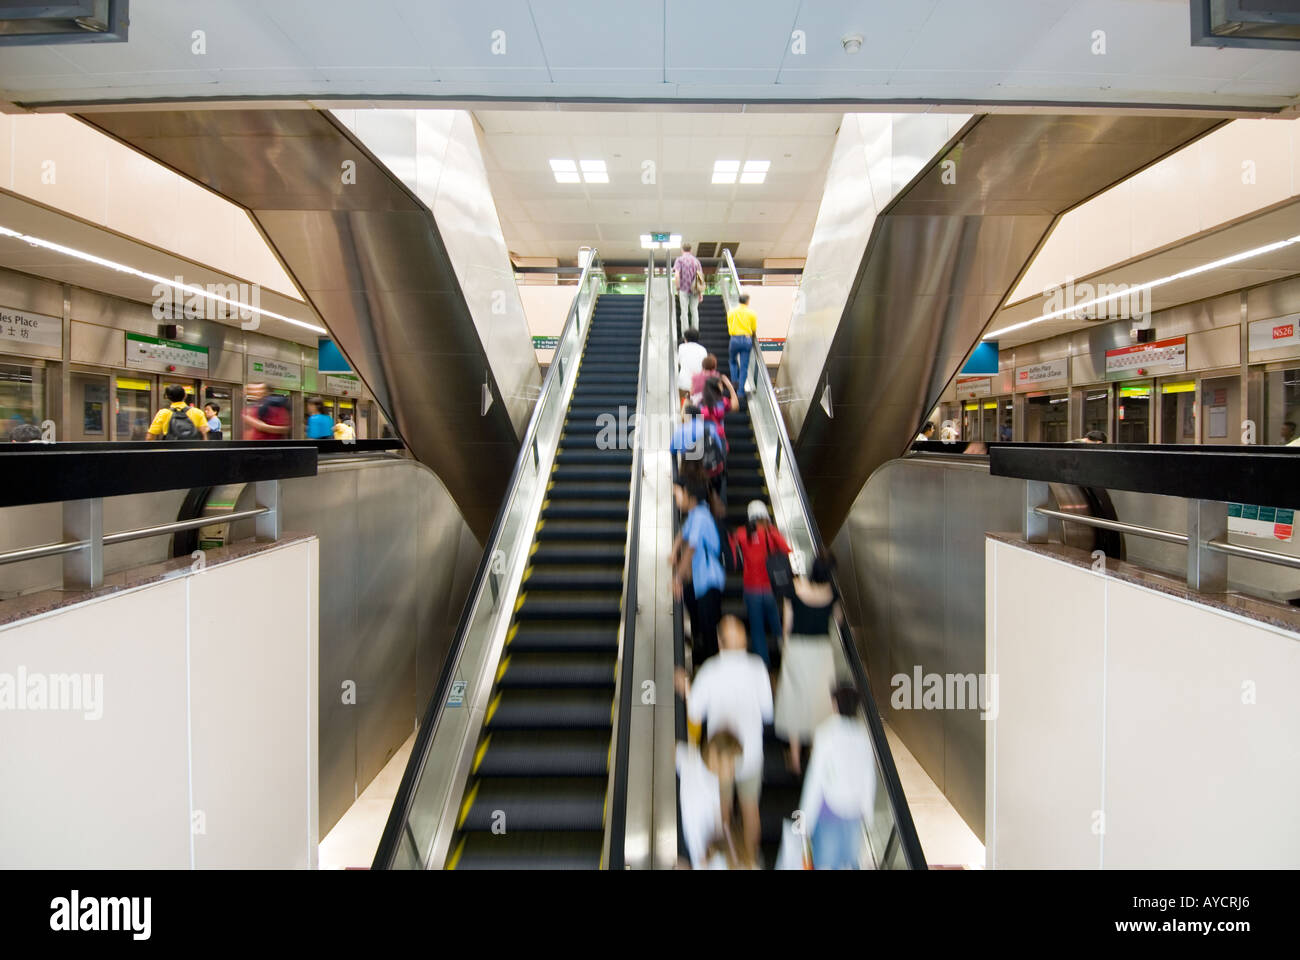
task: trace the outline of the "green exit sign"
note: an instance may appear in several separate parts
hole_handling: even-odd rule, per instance
[[[651,238],[653,242],[664,243],[668,242],[670,239],[670,233],[664,232],[660,233],[656,232],[651,234]]]

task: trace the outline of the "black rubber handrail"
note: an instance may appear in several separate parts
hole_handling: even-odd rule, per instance
[[[649,339],[650,289],[653,277],[653,251],[650,256],[643,310],[642,344],[637,393],[637,429],[631,476],[632,489],[628,520],[630,526],[625,567],[622,644],[619,672],[618,717],[615,738],[616,747],[612,805],[610,820],[609,870],[625,869],[626,818],[630,755],[631,712],[635,695],[632,684],[635,660],[641,495],[644,412],[646,408],[646,369]]]
[[[861,661],[851,630],[846,623],[839,623],[838,630],[841,644],[847,664],[862,698],[868,727],[882,771],[898,837],[907,866],[911,869],[929,869],[922,849],[873,695],[866,670]],[[781,455],[790,466],[790,473],[815,550],[819,553],[827,550],[814,517],[810,501],[804,488],[786,426],[776,403],[775,419]],[[756,358],[757,379],[761,381],[759,388],[775,399],[775,392],[762,356]],[[741,288],[729,251],[723,251],[737,291]],[[891,844],[888,840],[881,860],[887,860],[891,851]],[[842,596],[836,581],[834,589]]]
[[[438,723],[478,600],[486,585],[497,543],[524,470],[531,456],[531,448],[536,436],[540,412],[557,378],[560,364],[552,362],[548,367],[500,507],[494,520],[478,567],[432,695],[425,709],[412,751],[372,863],[372,869],[390,869],[394,861],[400,844],[404,841],[414,846],[415,862],[422,862],[422,854],[409,827],[409,814]],[[556,347],[563,343],[577,323],[580,299],[599,260],[598,252],[593,247]]]

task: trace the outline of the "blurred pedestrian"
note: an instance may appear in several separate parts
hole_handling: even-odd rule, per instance
[[[307,418],[306,425],[306,439],[333,439],[335,423],[333,419],[324,412],[324,404],[321,398],[314,397],[307,400],[306,405]]]
[[[677,347],[677,380],[680,400],[684,401],[691,396],[694,377],[702,372],[704,359],[708,356],[708,351],[699,341],[699,330],[689,329],[685,332],[683,342]]]
[[[772,665],[768,644],[768,637],[775,643],[782,635],[782,615],[769,571],[769,557],[787,558],[791,548],[771,521],[766,504],[759,500],[753,500],[747,506],[747,524],[736,529],[733,539],[743,558],[742,576],[743,592],[748,621],[751,651],[759,656],[770,670]],[[789,572],[789,562],[785,559],[785,572]]]
[[[265,383],[250,383],[245,386],[246,404],[243,413],[246,440],[274,440],[287,438],[292,432],[288,397],[270,391]]]
[[[749,858],[756,861],[760,834],[759,802],[763,775],[763,729],[773,716],[773,701],[769,675],[760,657],[747,652],[747,640],[743,624],[734,615],[722,618],[720,629],[721,648],[717,655],[696,669],[693,679],[687,681],[679,675],[679,687],[684,688],[687,706],[688,727],[693,739],[698,739],[703,729],[711,737],[723,730],[730,730],[743,747],[742,759],[735,769],[734,785],[739,801],[744,834],[743,846]],[[724,824],[730,824],[733,805],[730,784],[722,780],[721,815]]]
[[[809,742],[818,725],[831,713],[830,693],[835,676],[830,624],[842,622],[842,613],[832,578],[833,561],[827,553],[815,559],[808,577],[795,577],[793,595],[784,602],[784,650],[776,694],[775,730],[778,736],[789,743],[789,768],[798,775],[801,768],[801,744]]]
[[[683,836],[691,867],[698,870],[705,866],[710,845],[728,831],[729,825],[723,822],[721,799],[723,783],[729,784],[734,781],[736,766],[743,754],[742,744],[730,731],[722,730],[711,735],[701,749],[694,742],[678,743],[676,759],[679,782],[679,805]]]
[[[875,754],[869,733],[859,716],[860,695],[851,684],[842,684],[831,694],[835,712],[816,728],[807,772],[804,778],[800,803],[804,829],[811,840],[813,867],[817,869],[857,869],[861,864],[863,824],[873,817],[877,777]]]
[[[728,331],[730,335],[729,352],[731,380],[739,396],[744,397],[756,330],[757,322],[756,315],[748,305],[750,297],[748,293],[740,293],[737,306],[730,311],[727,316]]]
[[[688,581],[693,592],[694,606],[691,615],[691,629],[692,663],[695,670],[718,652],[718,625],[721,615],[721,599],[726,580],[721,557],[722,546],[717,524],[709,507],[707,491],[695,484],[674,486],[674,494],[680,511],[684,518],[670,554],[670,565],[674,573],[674,596],[682,597]]]
[[[682,253],[673,263],[673,271],[679,304],[679,321],[685,329],[699,330],[698,308],[704,289],[704,280],[702,266],[699,260],[691,253],[692,245],[688,241],[681,244]]]

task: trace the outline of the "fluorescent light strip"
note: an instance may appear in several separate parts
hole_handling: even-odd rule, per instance
[[[990,332],[980,339],[987,340],[1045,321],[1083,311],[1093,306],[1128,297],[1150,289],[1282,249],[1300,241],[1300,234],[1292,237],[1248,250],[1171,275],[1141,284],[1128,287],[1123,291],[1092,299]]]
[[[200,287],[177,283],[173,280],[145,272],[83,251],[19,232],[0,225],[0,235],[24,241],[31,245],[43,248],[69,256],[106,268],[164,285],[172,289],[187,292],[243,310],[283,321],[322,334],[329,333],[325,328],[243,303],[206,290]]]

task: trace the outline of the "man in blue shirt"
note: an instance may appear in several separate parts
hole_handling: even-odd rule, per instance
[[[308,418],[306,425],[306,438],[311,439],[333,439],[334,433],[334,424],[333,419],[323,412],[323,401],[318,398],[312,398],[307,401]]]
[[[717,524],[710,509],[705,490],[696,484],[685,485],[674,486],[674,496],[684,519],[670,555],[670,563],[674,573],[674,596],[683,597],[686,590],[691,590],[693,603],[686,604],[691,614],[692,663],[694,669],[718,651],[718,624],[721,618],[721,599],[726,576],[721,557],[722,541]],[[690,587],[683,586],[688,579]]]

